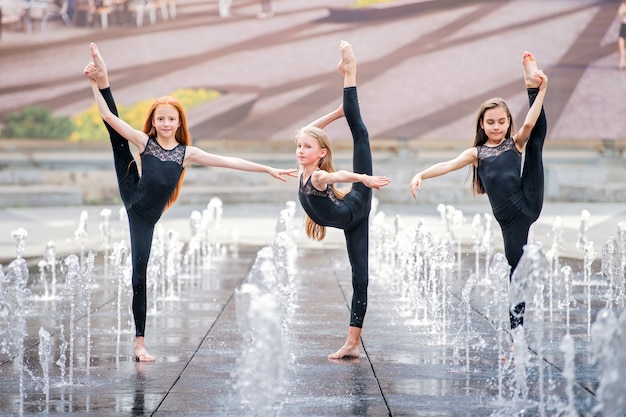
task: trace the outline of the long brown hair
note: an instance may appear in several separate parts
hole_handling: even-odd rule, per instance
[[[512,136],[512,132],[515,131],[514,126],[514,122],[509,108],[503,98],[496,97],[486,100],[480,107],[476,119],[476,134],[473,146],[475,147],[483,145],[487,142],[488,138],[484,130],[481,125],[483,121],[485,112],[492,109],[499,108],[504,109],[509,120],[509,127],[504,138],[508,138]],[[484,194],[485,190],[478,174],[478,166],[472,166],[472,188],[473,194]]]
[[[318,141],[320,148],[327,150],[326,155],[320,159],[318,167],[323,170],[330,173],[336,171],[333,164],[332,155],[332,148],[330,140],[327,134],[320,128],[313,126],[307,126],[300,129],[296,135],[296,141],[304,136],[310,136]],[[326,227],[316,223],[307,215],[305,215],[305,232],[309,238],[320,241],[324,239],[326,234]],[[331,184],[331,188],[335,196],[339,199],[343,199],[346,194],[351,190],[351,185],[344,188],[337,188],[335,184]]]
[[[148,136],[156,138],[156,129],[153,124],[154,113],[158,107],[165,105],[170,105],[178,111],[180,125],[175,133],[175,138],[178,143],[187,146],[191,144],[191,137],[189,133],[184,109],[179,100],[171,96],[164,96],[155,100],[151,106],[142,131],[148,135]],[[178,198],[185,174],[185,170],[184,166],[177,185],[172,193],[163,210],[164,213]]]

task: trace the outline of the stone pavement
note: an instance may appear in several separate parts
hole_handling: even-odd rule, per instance
[[[573,268],[572,302],[564,304],[566,280],[555,277],[553,297],[544,296],[544,313],[530,301],[525,325],[528,357],[514,356],[515,364],[499,362],[502,355],[510,360],[510,335],[501,329],[506,323],[502,307],[505,294],[494,290],[496,284],[479,278],[473,289],[466,285],[474,267],[472,217],[485,214],[482,206],[458,206],[465,218],[456,233],[461,239],[463,272],[433,268],[432,292],[424,292],[423,280],[402,265],[402,237],[419,225],[434,235],[433,247],[449,233],[436,207],[380,205],[372,227],[370,299],[359,360],[330,361],[325,357],[343,343],[347,326],[350,273],[341,233],[332,229],[324,243],[312,243],[290,228],[289,239],[277,232],[282,204],[224,205],[222,219],[212,230],[212,256],[192,274],[188,266],[179,268],[180,284],[164,281],[156,294],[150,291],[146,341],[157,363],[143,364],[132,362],[132,326],[128,310],[128,287],[118,288],[119,269],[104,266],[103,237],[99,235],[99,214],[104,207],[86,207],[88,238],[75,240],[79,208],[49,209],[55,216],[45,217],[46,209],[17,209],[0,211],[2,230],[28,229],[26,252],[31,266],[23,362],[2,353],[0,408],[1,416],[31,415],[312,416],[462,416],[563,415],[571,409],[583,416],[604,416],[597,408],[600,403],[624,413],[617,402],[626,393],[620,385],[616,396],[601,397],[602,363],[596,365],[591,323],[610,298],[599,260],[593,263],[590,287],[583,286],[582,250],[576,248],[582,209],[590,212],[587,235],[598,252],[610,236],[617,236],[618,225],[626,220],[626,210],[616,205],[548,204],[532,235],[550,249],[556,216],[561,216],[563,244],[560,262]],[[74,349],[63,348],[63,340],[70,341],[71,298],[62,276],[69,267],[60,267],[56,295],[46,297],[37,267],[50,238],[59,241],[57,257],[60,263],[69,255],[94,250],[97,257],[90,309],[84,307],[84,286],[76,297]],[[191,212],[205,207],[179,205],[160,221],[166,236],[176,231],[189,250]],[[566,356],[560,350],[568,318],[575,351],[573,378],[568,379]],[[51,359],[40,361],[38,331],[42,327],[52,335]],[[112,241],[126,239],[122,221],[111,215]],[[8,278],[15,247],[1,245],[5,273]],[[46,398],[42,364],[48,363],[50,387]],[[294,225],[299,229],[302,214],[296,210]],[[611,344],[606,344],[602,356],[609,358]],[[610,360],[618,370],[623,356]],[[65,340],[61,338],[60,323],[65,323]],[[600,330],[611,337],[611,326]],[[499,251],[496,233],[493,250]]]
[[[257,0],[234,1],[231,18],[219,18],[216,1],[177,0],[177,18],[138,28],[131,25],[109,25],[109,29],[68,27],[59,21],[50,21],[46,32],[22,33],[5,29],[0,46],[0,121],[4,121],[8,112],[30,104],[52,108],[57,114],[74,115],[93,103],[81,72],[89,58],[88,42],[96,41],[107,61],[113,89],[120,104],[127,105],[184,88],[214,88],[223,93],[221,98],[188,114],[190,126],[194,139],[247,140],[292,143],[294,130],[334,108],[340,99],[341,80],[335,69],[340,38],[353,43],[359,64],[359,94],[362,110],[372,138],[400,140],[418,147],[444,142],[468,144],[475,109],[487,98],[496,95],[505,98],[514,110],[519,123],[527,107],[520,63],[523,50],[532,51],[551,80],[545,104],[550,127],[549,140],[584,147],[607,140],[623,145],[626,128],[624,96],[626,92],[626,72],[617,70],[617,39],[616,2],[597,0],[544,1],[540,0],[495,1],[473,0],[404,0],[391,2],[369,10],[352,9],[353,0],[273,0],[275,15],[273,19],[256,19],[260,7]],[[350,137],[347,129],[341,122],[329,127],[329,135],[338,141]]]

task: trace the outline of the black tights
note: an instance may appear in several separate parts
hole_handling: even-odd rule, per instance
[[[353,294],[351,304],[350,326],[362,328],[367,306],[367,293],[369,277],[368,271],[369,241],[369,213],[371,208],[372,190],[360,182],[353,184],[352,191],[343,199],[351,208],[354,217],[358,221],[352,222],[349,227],[344,229],[348,255],[352,271],[352,280]],[[343,103],[344,113],[353,137],[353,172],[372,175],[373,171],[371,151],[368,132],[360,114],[356,87],[344,87]]]
[[[136,336],[144,336],[147,307],[147,295],[146,282],[147,270],[156,220],[146,219],[133,205],[137,187],[140,176],[127,140],[105,123],[109,134],[113,152],[114,162],[120,194],[128,215],[130,232],[132,267],[132,281],[133,291],[132,308],[134,319]],[[117,116],[118,114],[110,88],[100,90],[110,110]]]

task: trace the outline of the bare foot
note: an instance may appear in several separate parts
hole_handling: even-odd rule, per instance
[[[135,361],[140,362],[154,362],[155,358],[146,351],[145,346],[145,341],[144,337],[137,337],[135,342],[134,351],[134,357]]]
[[[352,74],[356,72],[356,61],[355,57],[354,52],[351,45],[347,42],[342,40],[340,43],[341,53],[341,59],[337,66],[338,71],[345,76],[347,74]]]
[[[354,357],[345,357],[341,359],[333,359],[329,358],[329,361],[337,364],[344,365],[352,366],[360,364],[360,357],[352,358]]]
[[[541,83],[541,78],[536,77],[536,73],[538,70],[535,58],[530,52],[526,51],[523,54],[522,62],[524,73],[524,77],[525,83],[527,88],[534,88],[538,87]]]
[[[328,356],[328,359],[352,359],[360,357],[360,349],[359,345],[351,347],[346,344],[336,352]]]
[[[94,79],[97,83],[99,88],[102,89],[109,87],[108,75],[105,63],[95,43],[92,42],[90,45],[90,50],[95,68],[90,78]]]
[[[142,350],[135,350],[135,356],[134,358],[136,362],[155,362],[155,358],[151,355],[144,349]]]

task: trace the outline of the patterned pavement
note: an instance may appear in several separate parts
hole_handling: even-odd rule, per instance
[[[550,79],[546,105],[549,123],[549,143],[565,143],[580,147],[606,139],[623,141],[626,128],[625,110],[626,72],[617,70],[616,1],[568,0],[462,1],[458,0],[394,1],[374,10],[349,9],[352,0],[274,0],[275,18],[257,19],[259,4],[255,1],[234,1],[231,18],[219,18],[216,1],[179,0],[175,19],[141,27],[111,25],[108,29],[65,27],[61,21],[50,21],[47,32],[21,33],[5,29],[0,46],[0,121],[12,110],[35,104],[50,107],[60,114],[72,114],[82,110],[92,102],[81,72],[88,58],[88,42],[97,42],[108,63],[117,100],[125,104],[171,92],[180,88],[212,87],[224,93],[221,99],[189,114],[193,137],[202,139],[291,141],[295,129],[333,108],[339,100],[341,81],[334,68],[338,58],[338,39],[345,39],[353,43],[359,64],[360,101],[372,138],[416,141],[419,146],[429,146],[438,141],[469,141],[475,109],[486,98],[496,95],[504,97],[520,118],[527,111],[520,62],[523,50],[531,50]],[[328,131],[336,139],[348,138],[346,127],[338,123]]]

